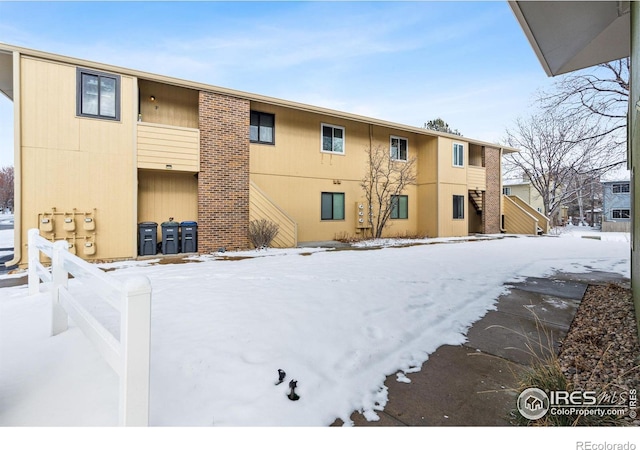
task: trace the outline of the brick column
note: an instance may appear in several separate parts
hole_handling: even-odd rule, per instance
[[[484,234],[496,234],[500,233],[501,216],[500,205],[500,201],[502,193],[500,185],[501,173],[501,161],[500,150],[496,148],[486,147],[483,150],[484,161],[486,173],[486,190],[484,194],[483,229]]]
[[[228,250],[244,249],[249,248],[248,234],[249,214],[249,130],[250,108],[249,101],[223,95],[201,91],[199,97],[200,159],[200,171],[198,177],[198,252],[214,252],[223,246]]]

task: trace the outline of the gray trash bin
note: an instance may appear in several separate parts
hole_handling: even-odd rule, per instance
[[[138,242],[139,244],[139,255],[143,256],[146,255],[155,255],[157,252],[157,228],[158,224],[154,222],[143,222],[139,224]]]
[[[168,222],[164,222],[161,224],[162,232],[162,254],[178,254],[179,232],[179,222],[170,221]]]
[[[197,222],[191,221],[185,221],[180,223],[181,230],[180,234],[181,238],[181,252],[186,253],[197,252]]]

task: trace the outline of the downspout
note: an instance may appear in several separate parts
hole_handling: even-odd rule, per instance
[[[503,148],[500,148],[499,151],[499,193],[500,217],[499,219],[500,223],[500,229],[501,233],[506,233],[506,229],[503,226],[504,209],[503,192],[502,166]]]
[[[22,233],[21,182],[21,177],[22,171],[21,166],[21,89],[20,68],[21,56],[19,52],[13,51],[13,84],[14,128],[14,256],[12,260],[5,262],[6,267],[14,266],[20,262],[22,253]]]
[[[133,107],[132,116],[134,121],[133,126],[133,136],[132,134],[133,150],[132,155],[133,159],[132,164],[133,170],[133,199],[132,203],[133,207],[132,216],[134,219],[133,227],[131,257],[135,259],[138,254],[138,220],[139,222],[138,213],[139,185],[138,154],[138,143],[137,139],[138,133],[138,128],[140,121],[140,113],[139,78],[133,76],[133,91],[132,95],[133,99]]]
[[[436,219],[436,237],[441,237],[441,213],[440,208],[441,204],[440,193],[441,180],[440,173],[440,137],[436,137],[436,208],[435,208],[437,216]]]

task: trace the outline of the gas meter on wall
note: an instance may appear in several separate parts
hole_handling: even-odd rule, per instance
[[[368,214],[369,210],[368,206],[366,202],[356,202],[356,228],[371,228],[368,220]]]

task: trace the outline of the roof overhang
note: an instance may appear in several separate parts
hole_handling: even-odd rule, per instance
[[[4,52],[0,51],[0,92],[6,96],[11,100],[13,100],[13,54],[10,52]]]
[[[612,61],[627,57],[630,53],[630,1],[509,1],[510,6],[548,76],[554,76]]]

